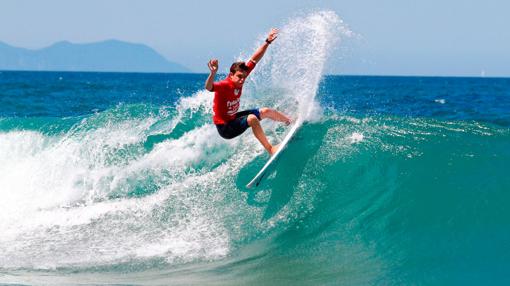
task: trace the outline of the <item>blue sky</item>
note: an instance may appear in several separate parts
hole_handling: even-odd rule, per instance
[[[510,1],[498,0],[476,1],[467,0],[441,1],[437,0],[421,1],[390,0],[368,1],[322,1],[260,0],[255,2],[243,1],[145,1],[95,0],[81,1],[47,0],[43,1],[15,0],[1,0],[0,5],[0,41],[16,46],[31,48],[40,48],[62,40],[80,43],[114,39],[147,44],[170,60],[178,62],[197,72],[207,72],[206,61],[212,57],[218,57],[222,61],[231,61],[242,52],[251,50],[257,38],[271,27],[278,27],[290,18],[309,11],[324,10],[334,10],[358,36],[343,42],[341,48],[334,53],[327,69],[329,73],[341,74],[479,76],[483,73],[487,76],[510,76]]]

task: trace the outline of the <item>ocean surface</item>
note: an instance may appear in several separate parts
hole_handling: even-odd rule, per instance
[[[244,187],[269,158],[249,130],[234,140],[222,140],[211,121],[212,94],[203,88],[207,74],[92,73],[0,71],[0,283],[60,285],[399,285],[509,285],[510,276],[510,78],[326,76],[323,72],[331,47],[339,44],[348,31],[335,35],[342,23],[337,16],[326,11],[291,19],[282,29],[281,36],[246,82],[240,109],[268,106],[306,120],[272,174],[256,190]],[[289,127],[265,120],[261,123],[272,143],[281,141]]]

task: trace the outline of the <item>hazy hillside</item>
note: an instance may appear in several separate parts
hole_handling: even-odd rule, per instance
[[[65,41],[56,43],[48,47],[37,50],[32,50],[14,47],[0,42],[0,70],[74,71],[109,71],[132,72],[190,72],[187,68],[177,63],[169,61],[159,54],[154,50],[146,45],[129,43],[116,40],[108,40],[100,42],[84,44],[76,44]]]

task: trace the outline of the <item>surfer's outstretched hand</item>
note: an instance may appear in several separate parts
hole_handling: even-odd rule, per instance
[[[278,34],[279,30],[275,28],[272,28],[267,37],[267,41],[271,43],[272,42],[278,37]]]
[[[216,59],[212,59],[208,62],[208,66],[211,72],[216,73],[218,69],[218,60]]]

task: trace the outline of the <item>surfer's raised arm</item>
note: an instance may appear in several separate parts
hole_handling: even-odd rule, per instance
[[[272,42],[277,38],[278,34],[278,29],[272,28],[267,37],[263,45],[260,46],[255,52],[250,59],[252,61],[256,63],[260,62],[259,61],[264,55],[267,49]]]
[[[210,73],[207,79],[205,84],[205,88],[209,91],[213,91],[213,84],[215,77],[216,74],[218,70],[218,60],[216,59],[211,59],[208,63],[208,68],[209,66]]]

